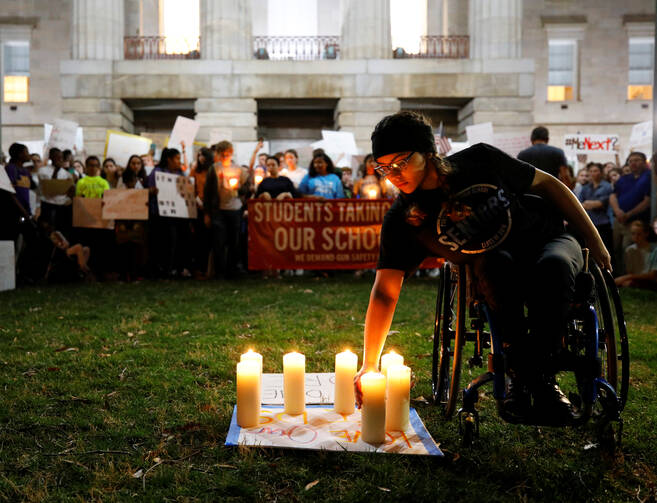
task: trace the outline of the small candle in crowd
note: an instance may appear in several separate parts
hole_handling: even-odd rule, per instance
[[[393,350],[391,350],[386,354],[381,357],[381,373],[387,376],[387,370],[389,366],[394,365],[404,365],[404,360],[403,356],[398,354]]]
[[[386,423],[385,417],[386,411],[385,400],[386,378],[383,374],[374,372],[367,372],[361,376],[362,403],[361,414],[361,438],[366,442],[372,444],[380,444],[385,441]]]
[[[255,175],[254,180],[256,185],[258,185],[262,182],[263,178],[263,176],[261,175]]]
[[[368,190],[368,198],[371,199],[376,199],[377,195],[377,190],[374,188],[372,188]]]
[[[302,414],[305,409],[305,356],[297,352],[292,352],[284,355],[283,360],[284,386],[283,394],[284,396],[284,408],[286,414],[293,415]]]
[[[259,425],[261,397],[261,368],[256,361],[250,360],[242,361],[237,364],[237,376],[236,380],[237,394],[237,422],[240,427],[247,428],[253,427]]]
[[[337,413],[344,414],[353,414],[355,409],[354,385],[353,381],[357,372],[358,356],[348,349],[335,355],[335,376],[334,399],[334,409]]]
[[[238,179],[234,178],[230,178],[229,180],[229,184],[232,189],[236,188],[238,184]]]
[[[250,348],[247,352],[241,355],[240,360],[241,362],[246,361],[252,361],[256,362],[259,366],[260,372],[262,374],[263,363],[263,359],[262,355],[254,351]]]
[[[387,369],[386,400],[386,431],[405,431],[408,425],[409,420],[410,400],[410,386],[411,370],[408,366],[402,365],[390,365]]]

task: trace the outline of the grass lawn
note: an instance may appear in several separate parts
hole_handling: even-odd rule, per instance
[[[94,284],[33,288],[0,294],[0,501],[143,500],[386,501],[390,500],[499,501],[654,501],[657,481],[657,297],[653,292],[623,291],[632,358],[630,395],[624,414],[625,425],[623,449],[614,459],[595,447],[585,449],[593,438],[591,428],[577,430],[504,425],[495,414],[493,399],[484,396],[480,441],[471,449],[461,449],[454,421],[446,422],[434,406],[415,406],[430,432],[446,453],[446,460],[421,457],[231,448],[223,446],[235,400],[234,369],[240,354],[251,345],[264,355],[266,372],[282,372],[282,354],[294,348],[306,354],[308,372],[332,371],[334,355],[346,346],[362,349],[362,326],[372,278],[341,277],[319,281],[307,278],[265,281],[250,279],[239,282],[147,282],[139,284]],[[419,378],[411,397],[430,396],[431,335],[436,281],[414,280],[407,283],[401,296],[388,344],[398,348]],[[304,486],[316,480],[320,481],[307,491]]]

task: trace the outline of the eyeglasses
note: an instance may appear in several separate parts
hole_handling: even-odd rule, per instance
[[[387,164],[378,164],[375,166],[375,170],[384,177],[394,173],[399,174],[407,165],[415,152],[411,152],[406,158],[398,162]]]

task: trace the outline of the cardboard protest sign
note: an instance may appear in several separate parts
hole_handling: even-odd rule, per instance
[[[15,277],[15,256],[14,241],[0,241],[0,291],[13,290],[16,284]],[[0,170],[0,171],[4,171],[4,169]]]
[[[93,198],[75,197],[73,200],[73,227],[104,229],[114,229],[114,224],[113,220],[104,220],[102,215],[103,211],[102,206],[103,200],[99,198]]]
[[[233,160],[234,163],[240,165],[248,165],[254,150],[259,142],[233,142],[234,151]],[[258,154],[263,153],[267,153],[271,154],[269,141],[263,141],[263,147],[258,152]]]
[[[653,128],[653,121],[646,121],[634,125],[630,136],[629,145],[628,145],[631,150],[633,148],[647,146],[652,144]]]
[[[53,124],[47,139],[47,143],[50,149],[51,147],[58,148],[62,150],[67,149],[73,149],[76,145],[76,140],[78,137],[78,124],[72,121],[61,119],[56,119]]]
[[[569,155],[578,154],[601,153],[615,153],[614,148],[618,141],[618,135],[590,134],[569,134],[564,136],[564,152]]]
[[[222,141],[227,141],[232,142],[232,130],[223,128],[211,128],[209,134],[209,142],[208,140],[209,145],[214,145]]]
[[[131,155],[143,155],[149,152],[152,142],[150,138],[145,137],[114,130],[107,130],[104,154],[104,158],[113,158],[116,164],[120,166],[125,167]]]
[[[493,145],[506,153],[510,156],[515,158],[523,150],[531,146],[530,136],[525,133],[521,132],[518,133],[510,132],[508,133],[494,133],[493,140]]]
[[[43,196],[50,198],[61,195],[67,195],[69,189],[75,185],[75,181],[71,178],[64,179],[41,179],[39,183],[39,187]]]
[[[4,167],[5,166],[0,166],[0,189],[12,193],[16,193],[15,189],[12,184],[10,179]]]
[[[112,189],[104,192],[103,197],[103,218],[107,219],[124,220],[148,220],[148,201],[149,189]]]
[[[317,406],[307,406],[303,414],[292,416],[285,414],[282,407],[269,406],[261,408],[260,425],[252,428],[240,428],[237,423],[237,410],[235,406],[225,446],[251,446],[317,450],[383,453],[394,454],[443,456],[442,452],[429,433],[414,408],[410,409],[409,424],[404,431],[386,431],[386,441],[380,445],[368,444],[361,439],[361,410],[357,409],[350,415],[341,415],[328,408]]]
[[[185,148],[191,152],[193,147],[194,139],[196,136],[200,127],[200,123],[194,120],[182,116],[178,116],[174,124],[167,146],[169,148],[175,148],[181,151],[182,149],[182,142],[185,142]]]
[[[197,213],[196,198],[193,178],[188,178],[182,175],[176,175],[165,173],[156,172],[156,185],[158,189],[157,199],[159,215],[164,217],[185,218],[197,218]]]
[[[467,140],[470,146],[480,142],[494,145],[494,138],[493,127],[491,122],[485,122],[487,123],[475,124],[477,125],[466,126],[466,130]]]
[[[335,373],[305,373],[305,386],[306,396],[305,403],[310,404],[332,404],[334,400]],[[283,374],[269,373],[264,373],[262,376],[262,396],[261,403],[271,405],[284,405],[283,388]]]

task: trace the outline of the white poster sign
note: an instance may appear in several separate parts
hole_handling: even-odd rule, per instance
[[[49,147],[57,148],[62,150],[69,149],[76,147],[78,124],[72,121],[61,119],[56,119],[53,124],[47,141]]]
[[[523,150],[530,147],[531,143],[529,135],[521,132],[518,133],[512,132],[506,133],[495,133],[493,137],[493,145],[506,153],[510,156],[515,158]]]
[[[361,437],[361,412],[358,408],[352,415],[338,414],[330,408],[307,406],[304,413],[292,416],[285,414],[281,407],[265,407],[261,408],[260,425],[252,428],[240,428],[237,423],[235,406],[226,442],[226,446],[249,446],[320,450],[419,455],[444,456],[429,433],[414,408],[410,409],[409,424],[404,431],[387,431],[383,445],[375,445],[364,442]]]
[[[193,143],[200,127],[200,123],[194,120],[182,116],[178,116],[174,124],[167,146],[169,148],[175,148],[181,151],[182,142],[185,142],[185,148],[191,152],[193,148]]]
[[[305,378],[306,404],[332,404],[334,400],[334,391],[335,377],[334,373],[306,373]],[[272,405],[280,405],[284,404],[283,389],[283,374],[269,373],[264,373],[262,377],[262,403]]]
[[[18,141],[17,143],[23,144],[27,147],[30,154],[37,154],[43,158],[44,154],[44,151],[46,143],[45,141],[37,140],[33,140],[31,141]]]
[[[487,123],[475,124],[477,125],[466,126],[466,130],[467,140],[470,145],[474,145],[481,142],[493,145],[494,143],[494,138],[493,127],[491,122],[485,122]]]
[[[182,175],[155,172],[156,186],[158,190],[157,196],[158,212],[161,217],[188,218],[196,219],[197,215],[196,197],[194,187],[194,178],[189,178]]]
[[[233,159],[233,163],[240,165],[248,165],[254,150],[259,142],[233,142],[234,152]],[[269,141],[263,141],[263,147],[258,152],[258,154],[263,153],[274,154],[269,151],[270,146]]]
[[[618,141],[618,135],[590,134],[569,134],[564,136],[564,152],[569,155],[576,154],[603,153],[615,153],[614,148]]]
[[[629,144],[629,148],[638,147],[644,146],[652,144],[653,128],[653,121],[647,121],[641,123],[635,124],[632,129]]]
[[[15,289],[16,283],[14,241],[0,241],[0,291],[12,290]],[[4,169],[0,169],[0,171],[4,171]]]
[[[15,189],[12,184],[10,179],[4,167],[5,166],[0,166],[0,189],[12,193],[16,193]]]
[[[112,157],[118,166],[126,167],[128,160],[131,155],[143,155],[148,153],[152,142],[150,138],[130,134],[119,131],[109,130],[107,132],[104,158]]]
[[[209,146],[214,145],[222,141],[227,141],[232,142],[232,130],[223,128],[211,128],[209,134]]]
[[[328,152],[334,152],[340,154],[355,155],[359,155],[359,150],[356,144],[354,134],[348,131],[338,131],[322,130],[322,137],[326,145],[325,150]]]

